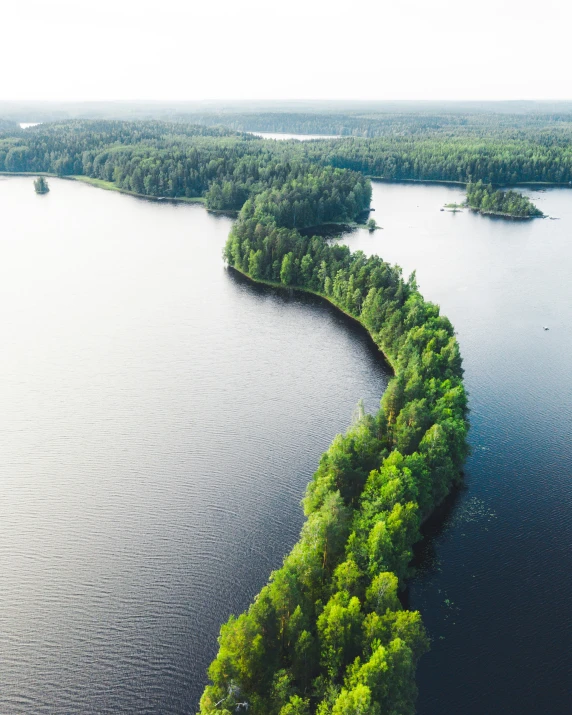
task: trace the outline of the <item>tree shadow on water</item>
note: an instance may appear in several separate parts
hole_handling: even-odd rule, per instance
[[[454,489],[423,523],[420,529],[422,540],[416,543],[413,548],[413,558],[410,565],[414,570],[414,575],[408,582],[405,588],[400,594],[400,600],[404,608],[410,609],[411,588],[420,578],[427,579],[438,573],[439,561],[437,551],[441,537],[451,528],[454,518],[460,507],[468,488],[465,483]]]
[[[227,270],[227,276],[237,285],[248,290],[259,297],[271,297],[285,304],[305,306],[312,310],[321,312],[362,344],[367,353],[368,357],[374,359],[380,366],[384,375],[389,378],[393,375],[393,371],[389,363],[369,333],[359,321],[343,312],[323,297],[298,289],[285,286],[277,286],[260,283],[254,281],[240,272],[229,266]],[[382,393],[378,396],[381,401]]]

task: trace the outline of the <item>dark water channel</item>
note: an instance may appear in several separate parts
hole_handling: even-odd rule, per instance
[[[466,384],[470,397],[472,455],[467,464],[467,489],[459,495],[445,519],[429,525],[430,539],[420,551],[421,572],[409,589],[410,606],[420,609],[432,637],[432,651],[421,660],[418,676],[420,715],[481,715],[572,712],[571,628],[572,586],[572,190],[526,191],[544,212],[560,220],[537,220],[523,223],[483,217],[465,211],[454,214],[438,210],[446,203],[461,201],[463,194],[460,189],[425,185],[391,185],[375,183],[374,190],[375,219],[384,229],[373,234],[359,230],[345,240],[352,248],[378,254],[402,266],[406,274],[415,269],[422,294],[440,304],[456,328],[464,360]]]
[[[194,713],[221,621],[246,606],[295,540],[303,518],[298,502],[323,450],[348,423],[358,398],[375,410],[388,378],[382,362],[365,335],[328,307],[313,300],[257,289],[223,269],[220,252],[231,223],[198,207],[152,203],[56,179],[48,196],[36,197],[29,178],[0,178],[0,397],[0,713]],[[411,607],[421,609],[432,638],[432,652],[421,661],[419,711],[422,715],[564,713],[572,711],[570,664],[572,584],[572,381],[570,367],[572,340],[572,191],[530,192],[542,210],[561,219],[518,223],[438,210],[463,194],[453,187],[374,184],[374,215],[383,231],[356,231],[343,238],[353,249],[374,252],[416,274],[424,296],[439,303],[458,331],[470,394],[472,455],[467,466],[467,485],[442,518],[428,525],[429,538],[418,553],[420,571],[407,593]]]

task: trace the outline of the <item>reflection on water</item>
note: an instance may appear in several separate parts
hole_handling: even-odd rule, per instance
[[[256,132],[252,131],[246,133],[266,139],[275,140],[288,140],[293,139],[301,141],[305,141],[321,139],[330,139],[339,138],[335,135],[321,135],[299,134],[280,133],[264,132]]]
[[[470,401],[472,455],[467,464],[467,486],[439,519],[425,525],[431,540],[419,548],[420,573],[409,588],[409,605],[422,611],[432,638],[432,651],[421,660],[418,680],[420,688],[419,711],[422,715],[502,713],[563,713],[572,710],[572,678],[569,666],[571,631],[569,611],[572,600],[572,381],[569,367],[572,344],[570,309],[572,302],[572,192],[568,190],[526,191],[543,212],[561,220],[499,221],[465,211],[454,214],[439,211],[445,203],[459,202],[463,196],[461,189],[437,186],[375,184],[373,200],[376,221],[384,228],[372,234],[360,229],[345,239],[348,244],[402,266],[406,275],[415,270],[424,297],[439,303],[458,331]]]

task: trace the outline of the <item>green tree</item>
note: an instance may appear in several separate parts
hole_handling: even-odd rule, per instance
[[[49,192],[49,188],[48,183],[43,176],[39,176],[35,181],[34,179],[34,184],[35,192],[39,194],[45,194]]]
[[[284,285],[289,285],[293,282],[294,278],[294,257],[292,252],[288,252],[283,258],[280,273],[280,280]]]
[[[359,599],[355,597],[350,598],[347,592],[338,592],[328,602],[318,619],[317,624],[321,647],[321,659],[331,679],[335,681],[339,677],[342,667],[355,657],[359,644],[359,638],[363,619]]]

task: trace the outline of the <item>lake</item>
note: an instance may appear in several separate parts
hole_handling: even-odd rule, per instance
[[[243,611],[297,539],[303,519],[300,501],[322,453],[335,435],[349,426],[357,401],[363,396],[368,410],[376,410],[389,373],[369,338],[352,323],[322,302],[257,289],[224,268],[220,255],[232,222],[196,206],[150,202],[70,181],[50,179],[50,194],[36,196],[31,177],[1,177],[0,182],[0,322],[2,326],[0,434],[0,713],[194,713],[206,679],[206,668],[216,652],[219,627],[229,614]]]
[[[194,713],[222,620],[244,609],[297,538],[303,517],[298,503],[325,447],[349,424],[356,401],[363,396],[367,410],[375,410],[389,374],[364,333],[322,303],[253,286],[224,269],[220,252],[232,222],[195,206],[150,202],[52,178],[50,194],[36,197],[30,177],[0,178],[0,285],[3,334],[0,475],[0,713]],[[440,304],[458,331],[470,397],[472,455],[467,464],[466,487],[426,529],[428,537],[416,554],[419,571],[406,593],[410,607],[420,609],[432,639],[432,651],[421,660],[418,676],[420,715],[569,712],[572,703],[569,655],[572,590],[572,486],[571,273],[572,193],[564,189],[528,193],[542,210],[560,220],[506,221],[463,212],[440,212],[442,205],[462,199],[459,187],[374,183],[373,215],[383,231],[356,230],[342,238],[349,245],[415,271],[423,295]]]
[[[248,131],[247,133],[261,138],[273,140],[286,140],[295,139],[301,141],[307,141],[319,139],[332,139],[339,138],[335,135],[321,135],[299,134],[278,133],[266,132],[260,132]]]

